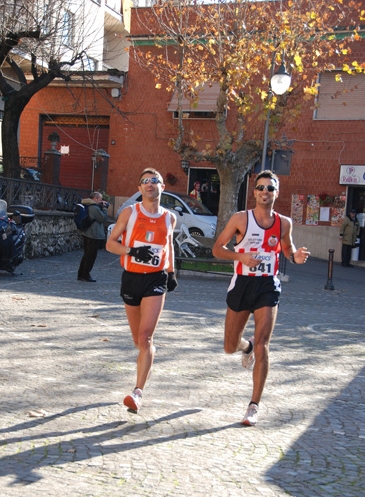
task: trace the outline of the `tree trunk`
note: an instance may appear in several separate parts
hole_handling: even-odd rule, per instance
[[[19,152],[18,139],[18,128],[21,114],[24,108],[24,106],[20,104],[14,99],[10,99],[5,102],[4,113],[2,125],[2,136],[3,158],[3,164],[4,176],[11,178],[19,178],[20,174]]]
[[[229,151],[225,162],[218,163],[214,161],[220,178],[220,195],[217,231],[216,236],[220,234],[230,218],[237,210],[237,205],[240,188],[247,174],[250,172],[261,156],[262,151],[260,143],[249,141],[243,143],[235,152]]]
[[[34,95],[39,91],[47,86],[56,76],[53,72],[44,73],[35,81],[33,81],[22,87],[20,91],[15,91],[11,95],[4,98],[5,103],[2,127],[3,164],[4,176],[11,178],[20,178],[20,172],[18,134],[18,129],[21,115],[24,109]]]
[[[216,237],[222,231],[232,214],[237,211],[237,201],[240,187],[247,173],[245,172],[243,167],[241,168],[229,166],[224,167],[217,165],[217,169],[220,177],[220,193],[217,230]]]

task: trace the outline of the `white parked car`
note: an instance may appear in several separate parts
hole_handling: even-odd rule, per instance
[[[164,191],[161,195],[161,205],[176,214],[177,220],[175,231],[179,232],[182,224],[186,225],[190,233],[195,236],[203,236],[209,238],[214,238],[216,230],[217,220],[217,216],[210,212],[207,207],[195,199],[186,194],[180,194]],[[120,207],[117,212],[117,217],[124,208],[142,200],[141,192],[137,192],[124,203]]]

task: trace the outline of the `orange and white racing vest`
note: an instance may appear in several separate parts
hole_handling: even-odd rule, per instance
[[[132,213],[127,224],[126,229],[122,235],[121,240],[122,245],[130,247],[150,246],[154,254],[152,258],[149,262],[143,262],[129,255],[121,256],[119,261],[125,270],[138,273],[148,273],[157,272],[168,268],[169,264],[169,235],[172,234],[173,228],[171,222],[171,213],[162,207],[159,208],[159,212],[155,214],[150,214],[143,208],[142,203],[137,203],[132,206]]]
[[[274,224],[269,228],[265,229],[259,226],[257,223],[252,210],[248,210],[247,213],[248,216],[246,233],[240,242],[236,244],[234,248],[236,252],[242,253],[249,252],[253,253],[254,257],[260,260],[260,264],[251,268],[238,261],[234,261],[234,270],[236,274],[250,276],[274,276],[278,274],[279,266],[279,257],[281,250],[281,222],[280,215],[274,211]]]

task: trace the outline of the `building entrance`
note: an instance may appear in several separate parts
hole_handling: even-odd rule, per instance
[[[190,168],[189,173],[190,171],[188,194],[194,190],[194,184],[198,181],[200,185],[200,195],[202,203],[214,214],[217,215],[218,213],[219,201],[220,187],[220,183],[219,176],[216,169],[200,168]]]
[[[365,185],[355,187],[349,187],[348,192],[348,196],[347,213],[352,208],[356,209],[357,213],[357,217],[360,223],[360,239],[359,260],[365,260]]]

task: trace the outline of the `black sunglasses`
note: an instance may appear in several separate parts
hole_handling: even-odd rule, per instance
[[[258,185],[254,188],[257,190],[263,192],[261,191],[267,190],[269,192],[273,192],[277,190],[277,188],[275,186],[271,185]]]
[[[151,177],[153,178],[144,178],[140,180],[140,184],[147,184],[149,183],[154,184],[158,184],[162,182],[156,177]]]

